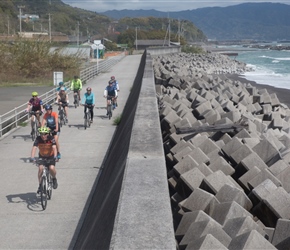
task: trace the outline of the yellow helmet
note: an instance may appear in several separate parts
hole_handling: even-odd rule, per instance
[[[51,130],[47,127],[42,127],[38,128],[39,133],[42,134],[48,134],[50,131]]]

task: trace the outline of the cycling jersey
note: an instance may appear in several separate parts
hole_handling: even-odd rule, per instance
[[[108,85],[105,89],[104,94],[106,96],[117,96],[117,91],[115,87],[116,86],[111,85],[113,86]]]
[[[46,126],[52,130],[55,130],[56,126],[56,119],[58,116],[58,114],[57,113],[52,111],[51,114],[46,113],[43,118],[44,119],[46,120]]]
[[[31,98],[28,103],[29,104],[32,106],[32,111],[36,111],[41,110],[41,105],[43,105],[43,103],[41,99],[37,97],[38,98]]]
[[[58,96],[59,97],[58,101],[64,103],[68,102],[67,101],[67,94],[65,93],[59,93]]]
[[[94,93],[91,93],[89,94],[86,92],[83,97],[82,100],[82,104],[94,105],[95,103],[95,97]]]
[[[54,155],[53,149],[52,146],[55,145],[56,145],[56,143],[53,137],[49,135],[48,134],[47,141],[45,141],[40,137],[42,136],[38,136],[34,142],[33,146],[35,146],[39,148],[39,157],[53,157]]]
[[[58,87],[57,89],[56,87],[56,91],[59,92],[61,88],[62,87]],[[65,88],[64,90],[67,91],[67,88],[63,86],[61,86]]]
[[[80,79],[74,80],[76,79],[72,80],[71,86],[71,90],[81,90],[82,88],[82,83]]]

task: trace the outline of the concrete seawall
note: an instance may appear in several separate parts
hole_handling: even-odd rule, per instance
[[[171,210],[166,174],[166,168],[161,137],[152,64],[152,59],[144,53],[129,97],[122,116],[122,121],[116,131],[97,179],[91,202],[82,227],[74,245],[74,249],[142,249],[146,248],[157,249],[176,249]]]

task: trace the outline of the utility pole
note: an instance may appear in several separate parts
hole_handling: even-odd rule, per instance
[[[79,27],[80,25],[78,20],[77,25],[77,46],[79,46]]]
[[[7,24],[8,28],[8,37],[10,34],[10,20],[8,15],[8,26]]]
[[[22,19],[21,21],[22,17],[22,9],[26,7],[24,6],[18,6],[19,10],[19,15],[20,29],[20,35],[21,37],[22,29]]]
[[[49,12],[48,16],[49,14],[49,40],[51,44],[51,15]]]
[[[137,39],[137,26],[136,28],[136,41],[135,42],[136,46],[136,50],[138,50]]]

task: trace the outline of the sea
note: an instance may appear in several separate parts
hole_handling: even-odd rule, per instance
[[[228,51],[236,52],[239,54],[234,58],[237,60],[246,63],[248,68],[252,71],[246,72],[241,76],[249,80],[254,81],[259,84],[263,84],[270,85],[275,87],[280,88],[290,89],[290,50],[280,50],[260,49],[256,49],[246,48],[240,45],[234,45],[230,46],[226,46]],[[282,44],[286,45],[290,46],[290,44]],[[276,43],[272,45],[277,45]],[[222,48],[222,46],[219,47]]]

